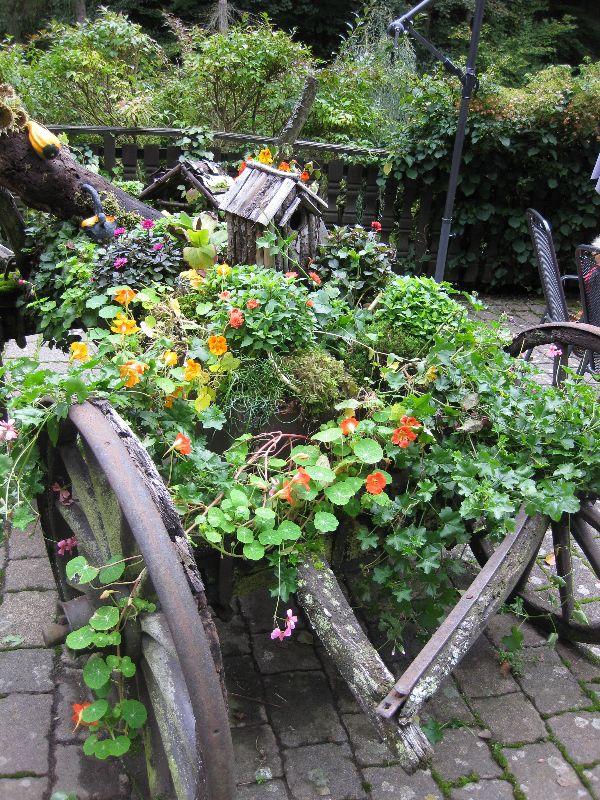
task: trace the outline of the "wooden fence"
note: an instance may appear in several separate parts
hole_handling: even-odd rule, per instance
[[[420,266],[419,272],[431,273],[434,265],[443,197],[435,196],[431,190],[416,181],[404,183],[401,193],[395,178],[382,176],[380,165],[388,151],[299,140],[294,147],[294,155],[300,160],[314,160],[321,167],[324,177],[321,193],[329,206],[324,216],[326,225],[350,225],[361,223],[368,228],[373,220],[381,221],[383,238],[387,240],[393,231],[399,261],[408,258]],[[116,171],[126,179],[144,180],[158,168],[175,165],[184,148],[175,143],[185,135],[186,131],[170,128],[140,128],[57,125],[50,126],[53,131],[66,133],[74,144],[84,144],[99,156],[102,167],[110,172]],[[217,132],[213,134],[212,150],[217,161],[236,161],[261,146],[275,143],[275,139],[242,134]],[[463,283],[476,283],[479,276],[475,273],[461,278]]]

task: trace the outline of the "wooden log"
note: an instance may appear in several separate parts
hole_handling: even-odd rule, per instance
[[[330,567],[323,559],[307,553],[298,564],[298,599],[315,631],[362,709],[366,714],[380,736],[407,772],[413,772],[428,758],[432,751],[430,744],[414,719],[406,719],[396,722],[388,722],[378,715],[377,708],[381,700],[394,684],[394,677],[387,668],[361,628]]]

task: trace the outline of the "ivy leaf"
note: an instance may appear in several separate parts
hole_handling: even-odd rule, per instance
[[[69,633],[66,638],[66,646],[73,650],[82,650],[92,645],[94,638],[94,630],[88,625]]]
[[[316,529],[322,532],[330,532],[336,530],[339,524],[338,519],[332,514],[328,512],[320,512],[322,511],[316,513],[314,520],[314,525]]]
[[[89,621],[91,627],[98,631],[105,631],[116,626],[119,620],[119,610],[114,606],[103,606],[98,608]]]
[[[109,706],[108,702],[103,699],[98,699],[82,711],[81,716],[82,721],[88,723],[93,723],[99,721],[107,713]]]
[[[12,527],[20,531],[24,531],[35,521],[37,517],[26,504],[21,504],[14,509],[11,516],[11,521]]]
[[[109,681],[111,674],[111,670],[104,659],[99,656],[92,656],[85,665],[83,671],[83,679],[87,686],[92,689],[97,689],[102,687]]]
[[[122,719],[132,728],[136,729],[141,727],[145,724],[147,717],[147,711],[144,705],[138,701],[133,699],[129,699],[122,702],[120,706]]]
[[[431,744],[435,746],[443,740],[443,726],[436,720],[432,717],[427,720],[426,723],[421,725],[422,730]]]
[[[370,464],[374,464],[380,461],[383,457],[383,451],[378,442],[373,439],[367,438],[365,439],[361,439],[354,443],[353,448],[355,454],[363,463]]]

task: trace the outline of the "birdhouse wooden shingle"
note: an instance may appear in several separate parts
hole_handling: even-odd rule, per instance
[[[292,258],[305,267],[315,256],[319,244],[325,236],[325,227],[321,216],[328,204],[300,180],[298,173],[282,171],[258,162],[250,161],[231,187],[219,200],[219,208],[225,212],[228,229],[228,260],[232,263],[258,264],[283,269],[293,269]],[[271,224],[275,226],[282,237],[287,238],[296,234],[292,245],[293,253],[289,259],[283,254],[273,254],[266,248],[257,245],[257,241]]]

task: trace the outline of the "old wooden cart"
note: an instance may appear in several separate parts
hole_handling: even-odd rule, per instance
[[[55,446],[48,439],[42,444],[47,469],[46,490],[39,500],[42,524],[68,624],[76,628],[87,621],[97,601],[96,593],[86,588],[85,594],[65,577],[64,559],[57,558],[56,542],[70,533],[78,538],[79,552],[93,563],[104,563],[111,555],[141,553],[147,573],[143,596],[156,598],[158,611],[141,617],[126,632],[126,650],[138,663],[138,690],[150,711],[146,739],[152,795],[175,800],[232,800],[235,795],[233,758],[219,645],[204,586],[202,560],[197,564],[167,491],[155,467],[133,433],[109,405],[101,401],[72,406]],[[518,515],[515,532],[495,547],[481,533],[473,537],[470,547],[481,568],[448,616],[397,681],[363,631],[347,599],[343,569],[334,571],[320,559],[318,569],[308,555],[300,565],[298,601],[358,702],[407,773],[426,761],[432,749],[419,726],[419,711],[472,646],[490,618],[507,599],[519,593],[535,622],[571,641],[600,643],[600,624],[582,624],[574,616],[572,553],[576,547],[583,564],[600,580],[600,514],[591,495],[582,487],[580,512],[551,525],[546,517]],[[549,343],[600,353],[600,329],[586,324],[543,324],[522,332],[508,348],[514,356]],[[526,584],[549,526],[552,534],[560,586],[556,599],[542,599]],[[231,590],[231,565],[221,561],[219,593],[225,602]],[[75,501],[69,505],[61,504],[51,486],[69,484]]]

